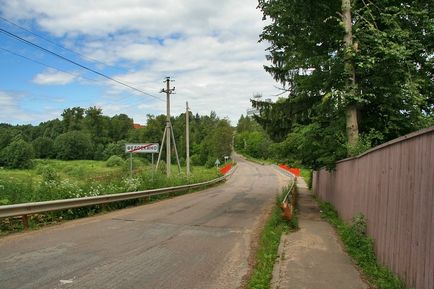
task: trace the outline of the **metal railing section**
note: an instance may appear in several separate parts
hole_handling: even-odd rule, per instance
[[[285,170],[282,170],[280,167],[276,166],[280,172],[284,173],[284,174],[289,176],[292,177],[292,182],[280,206],[282,210],[283,214],[283,217],[289,221],[290,220],[291,220],[294,213],[294,209],[296,205],[296,201],[295,197],[296,191],[296,185],[297,177],[293,174],[292,173]]]
[[[225,175],[212,180],[199,183],[163,188],[114,194],[110,194],[98,196],[86,197],[37,202],[16,204],[0,206],[0,218],[22,216],[25,227],[28,228],[28,215],[36,214],[46,212],[62,210],[103,204],[147,197],[152,196],[189,190],[190,189],[194,189],[218,183],[225,180],[233,174],[237,167],[235,166],[232,170]]]

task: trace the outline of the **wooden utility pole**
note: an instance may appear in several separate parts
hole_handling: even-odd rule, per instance
[[[171,176],[171,138],[175,141],[174,136],[170,118],[170,95],[175,91],[175,87],[170,88],[170,77],[166,77],[166,88],[161,90],[161,92],[165,92],[167,97],[166,110],[166,126],[163,135],[162,143],[160,151],[157,162],[156,169],[158,168],[159,163],[161,156],[162,148],[165,140],[166,142],[166,173],[168,177]],[[174,145],[178,164],[178,168],[180,169],[179,160],[176,148],[176,145],[174,141]]]
[[[166,136],[166,173],[168,177],[171,175],[171,136],[170,115],[170,96],[171,92],[170,87],[170,77],[166,77],[166,94],[167,98],[166,109],[166,117],[167,115],[166,123],[166,129],[167,131]]]
[[[189,111],[188,102],[186,102],[186,173],[188,178],[190,175],[190,161],[189,142]]]
[[[342,0],[342,22],[345,30],[344,41],[345,49],[344,53],[345,67],[345,73],[347,77],[346,86],[346,91],[347,95],[353,97],[356,92],[356,83],[355,70],[353,58],[351,53],[353,49],[355,49],[353,42],[352,28],[351,5],[351,0]],[[359,137],[358,120],[358,113],[356,105],[352,100],[351,103],[347,106],[346,111],[346,126],[347,136],[349,144],[355,146],[358,142]]]

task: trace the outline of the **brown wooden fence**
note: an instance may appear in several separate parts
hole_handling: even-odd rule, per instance
[[[434,289],[434,143],[434,126],[399,138],[372,149],[357,157],[343,160],[337,163],[336,170],[331,172],[324,169],[313,173],[313,191],[323,200],[332,203],[336,208],[343,219],[349,222],[356,213],[363,213],[368,221],[368,234],[374,239],[376,252],[379,261],[387,266],[404,280],[408,287],[419,289]]]

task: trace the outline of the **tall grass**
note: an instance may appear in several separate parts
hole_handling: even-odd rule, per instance
[[[107,168],[104,162],[92,161],[41,161],[33,170],[0,170],[0,205],[23,203],[93,196],[175,186],[201,182],[213,179],[219,176],[219,172],[214,168],[208,169],[201,167],[192,167],[192,172],[189,178],[183,173],[178,173],[176,166],[172,167],[172,176],[168,178],[162,171],[155,171],[149,166],[142,165],[141,168],[135,170],[132,178],[126,167]],[[48,213],[32,216],[30,222],[31,227],[36,227],[49,223],[55,223],[67,219],[72,219],[92,215],[101,211],[122,208],[143,203],[143,199],[112,203],[102,206],[93,206]],[[20,221],[13,218],[0,219],[0,231],[4,233],[23,229]],[[175,193],[164,196],[154,196],[147,198],[146,202],[169,197],[180,193]]]
[[[325,202],[320,202],[320,207],[322,211],[321,215],[335,227],[343,242],[346,248],[346,250],[360,268],[374,288],[383,289],[401,289],[405,288],[405,284],[387,268],[378,263],[376,257],[374,247],[374,243],[372,239],[366,235],[366,220],[363,215],[360,214],[354,217],[352,224],[346,224],[339,216],[332,204]]]
[[[297,216],[293,216],[292,220],[289,222],[283,219],[280,205],[289,188],[289,186],[283,190],[281,195],[276,198],[276,204],[273,209],[270,217],[267,221],[260,237],[259,246],[256,257],[256,263],[254,267],[248,283],[247,288],[252,289],[269,289],[273,268],[277,257],[278,249],[280,242],[281,235],[285,232],[292,230],[296,230],[298,226]]]

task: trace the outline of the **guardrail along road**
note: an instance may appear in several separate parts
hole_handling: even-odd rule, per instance
[[[141,288],[176,288],[180,289],[205,288],[238,288],[247,272],[251,241],[266,211],[275,201],[275,196],[283,186],[288,184],[289,179],[270,166],[262,166],[238,159],[238,169],[228,181],[222,185],[198,192],[151,204],[68,222],[63,224],[0,238],[0,288],[106,288]]]

